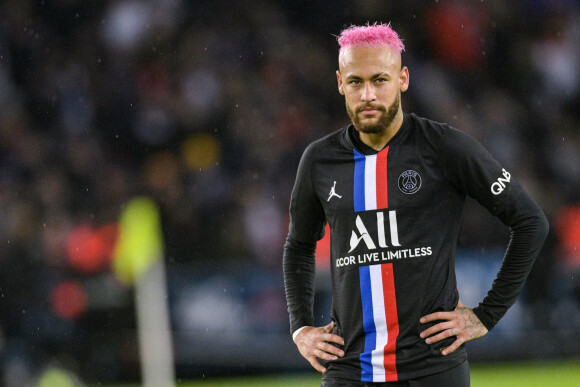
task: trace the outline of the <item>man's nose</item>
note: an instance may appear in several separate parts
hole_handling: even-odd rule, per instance
[[[370,83],[365,83],[362,96],[361,95],[361,100],[364,102],[368,102],[373,101],[377,98],[374,92],[374,88],[372,84]]]

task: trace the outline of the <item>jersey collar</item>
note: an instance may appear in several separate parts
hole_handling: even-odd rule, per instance
[[[380,152],[370,147],[362,142],[357,134],[353,124],[351,124],[344,128],[344,132],[343,136],[345,145],[348,148],[354,148],[359,152],[365,155],[370,155],[379,153]],[[409,114],[403,112],[403,122],[400,128],[383,149],[391,145],[398,143],[405,135],[411,125],[411,118]]]

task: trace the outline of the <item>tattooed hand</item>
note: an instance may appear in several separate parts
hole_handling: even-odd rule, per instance
[[[331,333],[334,327],[334,320],[329,324],[322,327],[318,327],[306,326],[298,333],[294,340],[302,356],[309,361],[313,368],[322,373],[326,373],[326,368],[319,363],[317,358],[323,359],[328,361],[335,360],[345,355],[343,350],[331,344],[334,343],[344,346],[344,338]]]
[[[453,352],[465,342],[484,336],[488,331],[471,309],[467,307],[460,301],[454,311],[450,312],[436,312],[420,318],[420,323],[427,323],[433,321],[443,321],[423,331],[420,335],[421,338],[427,338],[425,343],[431,344],[453,336],[458,337],[453,343],[442,351],[442,355],[447,355]]]

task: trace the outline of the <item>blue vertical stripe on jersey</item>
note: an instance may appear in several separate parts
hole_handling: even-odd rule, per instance
[[[366,157],[362,154],[353,149],[355,165],[354,170],[354,189],[353,193],[354,197],[354,211],[357,212],[361,211],[365,211],[365,169]]]

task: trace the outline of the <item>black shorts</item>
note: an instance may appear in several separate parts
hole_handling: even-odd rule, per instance
[[[448,370],[416,379],[397,382],[381,382],[377,383],[367,382],[360,382],[334,378],[323,378],[321,387],[439,387],[443,386],[466,387],[470,387],[470,375],[469,364],[467,360],[457,366]]]

